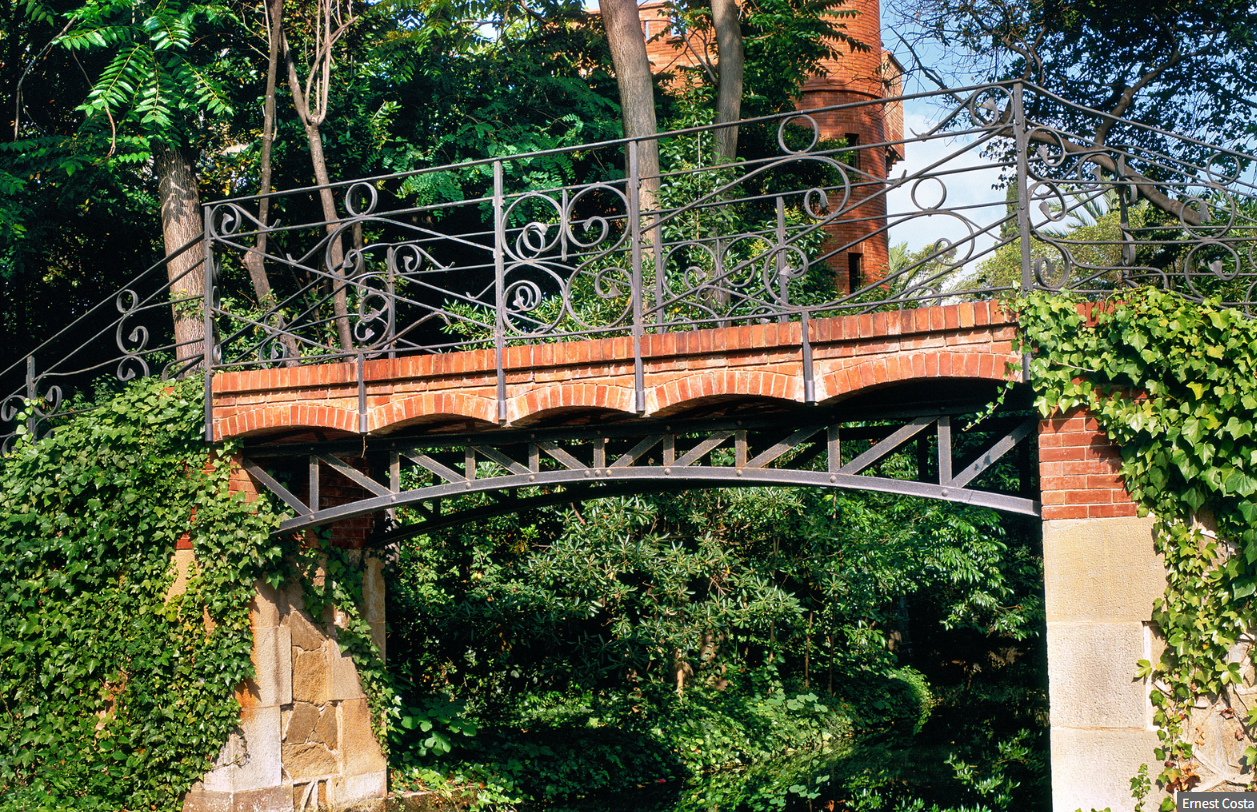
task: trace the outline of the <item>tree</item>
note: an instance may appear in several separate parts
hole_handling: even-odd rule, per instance
[[[1166,0],[1122,4],[1090,0],[914,0],[903,9],[904,22],[959,56],[955,70],[990,81],[1017,80],[1032,82],[1064,100],[1065,105],[1042,93],[1027,98],[1029,123],[1045,125],[1056,132],[1031,129],[1031,140],[1069,156],[1083,155],[1108,176],[1129,184],[1135,193],[1166,213],[1194,226],[1208,218],[1199,206],[1177,199],[1167,191],[1165,169],[1123,167],[1109,150],[1118,145],[1140,147],[1204,164],[1212,157],[1208,148],[1158,133],[1156,129],[1225,144],[1251,145],[1255,135],[1250,116],[1236,113],[1253,109],[1257,80],[1250,67],[1257,56],[1257,9],[1244,0],[1193,2]],[[1002,109],[1003,121],[1011,121],[1011,108]],[[1147,126],[1143,129],[1126,125],[1127,119]]]
[[[600,0],[600,9],[615,70],[625,137],[639,139],[637,147],[637,170],[641,183],[641,209],[653,210],[660,183],[660,172],[658,152],[657,130],[653,80],[635,0]]]
[[[106,57],[91,80],[89,95],[77,109],[83,117],[78,136],[100,146],[104,158],[139,163],[150,161],[157,181],[163,240],[168,257],[167,273],[171,288],[176,356],[183,372],[203,353],[203,317],[199,307],[187,305],[202,298],[204,287],[203,248],[196,242],[202,231],[200,199],[196,175],[197,120],[204,115],[225,115],[231,110],[227,97],[208,65],[213,61],[213,43],[230,19],[230,9],[218,3],[188,1],[154,4],[140,0],[118,3],[89,1],[64,13],[67,23],[56,43],[72,51]],[[51,21],[55,10],[43,4],[30,3],[27,12],[36,18]]]
[[[287,67],[287,80],[294,107],[304,128],[327,231],[330,242],[327,254],[333,281],[333,308],[338,339],[342,350],[349,351],[353,346],[348,317],[347,294],[347,270],[344,266],[344,251],[339,234],[339,218],[331,188],[321,129],[328,115],[332,76],[338,43],[358,20],[360,16],[352,3],[341,3],[334,0],[320,0],[315,5],[311,36],[307,37],[307,69],[303,77],[300,73],[284,27],[281,2],[275,4],[276,18],[272,24],[278,29],[282,57]]]
[[[737,0],[711,0],[712,22],[716,40],[718,59],[718,74],[715,110],[715,121],[716,125],[737,122],[741,116],[745,54]],[[720,156],[730,161],[736,158],[738,127],[726,127],[716,131],[717,152]]]
[[[101,60],[93,54],[73,53],[56,43],[66,24],[56,16],[32,16],[25,2],[0,3],[0,97],[6,100],[3,135],[0,139],[0,340],[15,360],[50,334],[114,290],[120,278],[150,264],[160,254],[148,219],[156,200],[131,168],[99,159],[90,139],[78,135],[83,116],[75,109],[91,88],[82,70],[99,71]],[[111,258],[108,268],[98,267],[101,256]],[[63,12],[72,6],[58,2],[54,10]]]

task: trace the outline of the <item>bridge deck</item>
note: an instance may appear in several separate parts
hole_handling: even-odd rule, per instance
[[[304,427],[348,434],[380,434],[423,423],[529,424],[560,410],[609,410],[629,415],[664,417],[719,398],[762,398],[795,403],[831,403],[872,388],[903,381],[942,378],[1002,381],[1019,358],[1011,350],[1016,321],[996,302],[979,302],[811,320],[804,336],[802,323],[773,323],[641,336],[639,341],[624,337],[507,347],[502,355],[500,390],[496,353],[489,349],[216,374],[213,379],[214,439],[218,440]]]

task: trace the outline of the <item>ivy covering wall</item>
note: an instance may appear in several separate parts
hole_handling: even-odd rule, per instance
[[[240,716],[232,691],[251,674],[249,608],[256,580],[281,573],[282,552],[269,536],[277,521],[263,501],[247,504],[227,492],[227,458],[209,455],[201,437],[200,383],[144,380],[101,402],[102,407],[58,426],[54,434],[36,443],[22,441],[0,465],[0,789],[0,809],[178,809],[183,793],[210,767]],[[175,543],[187,533],[197,559],[182,594],[173,596]]]
[[[1164,557],[1168,586],[1151,615],[1167,643],[1159,663],[1139,662],[1137,676],[1149,677],[1162,746],[1156,752],[1159,785],[1167,791],[1190,789],[1198,779],[1186,723],[1196,700],[1229,702],[1227,687],[1242,681],[1241,663],[1227,660],[1238,644],[1245,644],[1252,659],[1253,597],[1257,587],[1257,399],[1257,322],[1241,312],[1210,301],[1200,304],[1157,290],[1124,291],[1122,299],[1085,308],[1061,295],[1035,294],[1017,302],[1024,343],[1034,353],[1030,373],[1043,416],[1084,406],[1123,452],[1122,476],[1141,513],[1154,516],[1157,552]],[[1238,736],[1252,740],[1257,708],[1232,707]],[[1244,760],[1257,764],[1257,748],[1249,746]],[[1166,799],[1162,809],[1173,809],[1173,800]]]

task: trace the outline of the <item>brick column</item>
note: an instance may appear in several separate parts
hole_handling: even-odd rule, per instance
[[[1138,659],[1154,659],[1160,653],[1150,625],[1151,607],[1165,588],[1164,568],[1153,547],[1152,518],[1139,518],[1120,478],[1121,453],[1100,430],[1095,420],[1078,411],[1042,421],[1039,434],[1050,704],[1052,789],[1054,812],[1111,808],[1115,812],[1134,809],[1128,781],[1145,762],[1154,776],[1159,770],[1152,750],[1159,744],[1151,719],[1148,683],[1133,677]],[[1155,808],[1161,796],[1155,791],[1145,808]]]

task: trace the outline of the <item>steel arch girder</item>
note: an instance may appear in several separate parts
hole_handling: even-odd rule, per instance
[[[549,471],[526,474],[515,474],[472,480],[457,484],[449,483],[364,499],[350,504],[309,513],[281,522],[280,533],[297,532],[335,521],[446,497],[546,486],[600,482],[676,483],[677,488],[694,487],[798,486],[859,490],[930,498],[1037,516],[1041,514],[1038,500],[992,492],[906,480],[848,474],[780,469],[742,469],[683,466],[675,472],[685,476],[674,476],[675,466]]]

